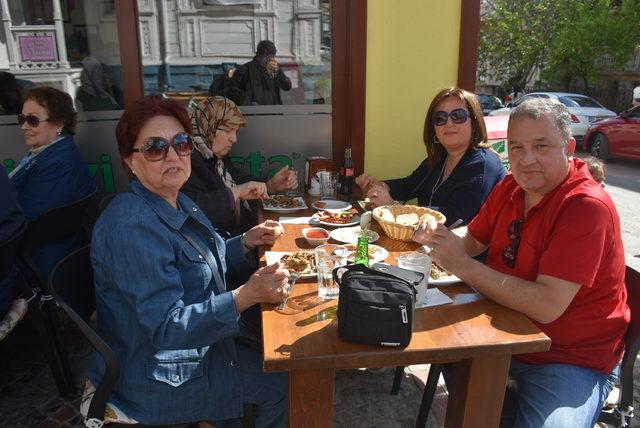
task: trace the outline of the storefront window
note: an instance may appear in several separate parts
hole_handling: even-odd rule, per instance
[[[186,103],[199,100],[209,95],[223,95],[243,105],[306,104],[331,104],[331,45],[330,0],[190,0],[164,1],[138,0],[141,48],[145,93],[160,93]]]
[[[70,94],[73,98],[78,111],[122,110],[123,102],[119,49],[113,1],[71,0],[0,0],[3,16],[11,18],[3,21],[3,30],[0,34],[0,69],[7,70],[0,72],[0,109],[2,114],[15,115],[21,110],[22,94],[32,86],[40,85],[53,86]]]

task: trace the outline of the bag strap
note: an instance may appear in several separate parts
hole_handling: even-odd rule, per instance
[[[345,270],[353,272],[358,272],[370,274],[386,278],[399,280],[406,283],[408,285],[413,288],[415,286],[405,279],[389,273],[383,272],[369,268],[362,264],[358,263],[345,266],[341,266],[334,269],[332,273],[334,281],[340,286],[342,286],[342,276],[338,277],[336,273],[340,270]]]

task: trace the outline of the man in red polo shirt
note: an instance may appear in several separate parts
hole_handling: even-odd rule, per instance
[[[466,228],[457,229],[454,233],[430,221],[423,221],[413,239],[431,246],[434,260],[488,298],[525,314],[552,340],[550,351],[513,356],[510,373],[517,382],[519,399],[516,427],[593,427],[600,409],[616,378],[624,348],[623,339],[630,317],[624,283],[625,262],[618,214],[610,197],[592,178],[585,163],[573,156],[576,143],[570,132],[570,114],[561,103],[545,99],[536,99],[522,103],[511,112],[508,130],[508,150],[511,173],[495,187],[478,214]],[[487,249],[488,253],[486,265],[471,258]]]

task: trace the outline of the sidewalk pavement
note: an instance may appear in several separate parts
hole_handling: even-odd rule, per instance
[[[36,332],[24,319],[11,334],[0,343],[0,427],[23,428],[41,428],[84,427],[78,411],[80,399],[79,395],[63,398],[59,396]],[[420,403],[424,384],[428,373],[428,365],[407,367],[399,394],[394,396],[389,394],[393,380],[394,368],[351,370],[337,372],[334,411],[334,424],[335,428],[348,427],[378,427],[392,428],[413,427]],[[90,346],[71,322],[65,319],[63,323],[63,336],[80,394],[84,367],[91,350]],[[435,428],[443,426],[446,403],[446,395],[440,387],[430,414],[427,428]]]

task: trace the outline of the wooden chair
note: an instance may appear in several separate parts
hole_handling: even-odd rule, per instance
[[[97,387],[89,407],[86,420],[103,421],[107,402],[110,394],[117,382],[120,374],[120,364],[116,355],[89,324],[89,319],[95,308],[95,294],[93,278],[93,272],[90,261],[90,246],[85,246],[73,252],[61,260],[54,268],[49,279],[49,288],[54,298],[80,330],[94,348],[102,357],[105,363],[105,374]]]

